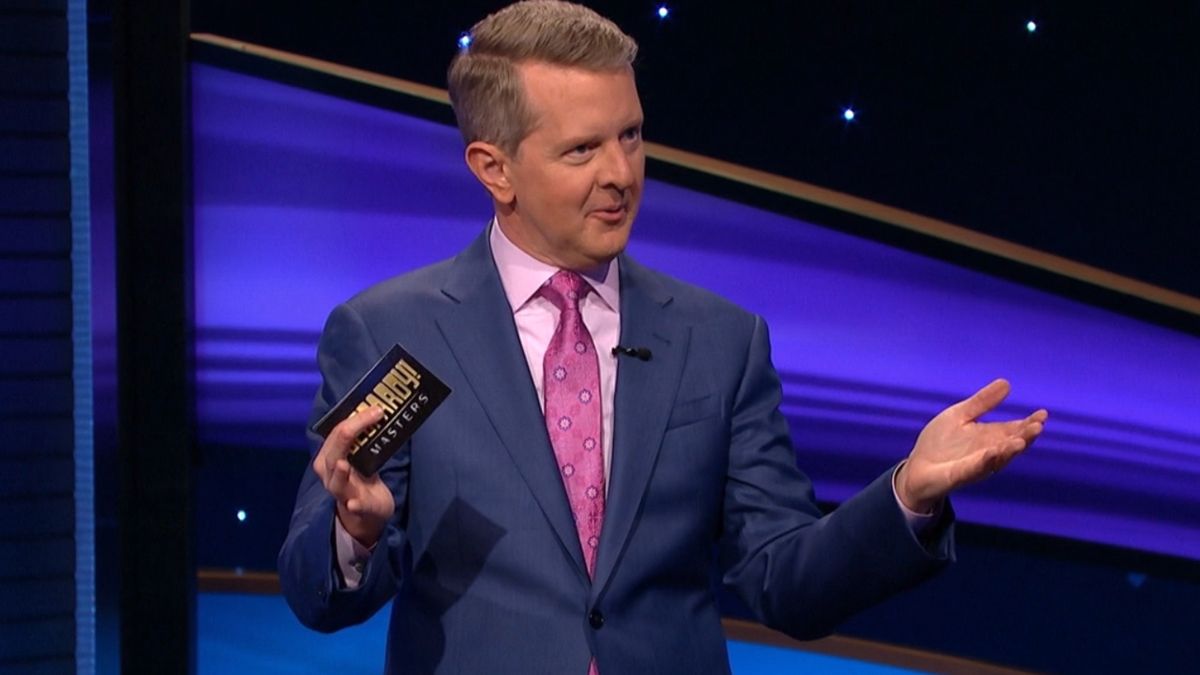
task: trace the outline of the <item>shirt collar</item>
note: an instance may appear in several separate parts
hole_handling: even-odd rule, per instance
[[[489,240],[493,257],[508,301],[514,313],[526,304],[549,278],[558,272],[558,268],[540,261],[519,248],[506,237],[494,217],[490,225]],[[596,270],[579,272],[610,311],[619,312],[620,283],[618,262],[615,257],[607,266],[602,265]]]

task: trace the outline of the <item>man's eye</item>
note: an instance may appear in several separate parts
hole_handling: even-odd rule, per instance
[[[570,154],[577,155],[582,155],[587,154],[590,150],[590,146],[585,144],[580,145],[576,146],[569,151]]]
[[[632,141],[640,139],[641,135],[641,129],[636,127],[625,130],[622,135],[622,138],[627,141]]]

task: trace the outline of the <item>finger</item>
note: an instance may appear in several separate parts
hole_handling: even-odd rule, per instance
[[[345,451],[352,447],[358,436],[381,420],[384,412],[377,406],[371,406],[361,413],[353,413],[335,427],[329,436],[335,438],[341,449]]]
[[[1012,388],[1006,380],[1001,378],[993,381],[966,399],[954,405],[953,409],[959,414],[964,421],[974,421],[996,407],[1006,398]]]
[[[993,472],[998,471],[1006,466],[1029,447],[1036,435],[1031,437],[1021,436],[1010,437],[998,450],[991,459]]]
[[[383,415],[382,410],[377,407],[373,406],[361,413],[352,414],[336,426],[330,433],[322,447],[319,455],[323,456],[327,471],[332,472],[333,466],[340,460],[346,457],[354,446],[359,435],[380,421]]]
[[[1020,436],[1027,439],[1031,439],[1039,435],[1044,428],[1045,415],[1039,415],[1036,413],[1026,418],[1018,420],[1013,420],[1005,422],[991,423],[998,426],[1003,433],[1010,436]]]
[[[1044,422],[1046,418],[1044,411],[1038,411],[1043,414],[1035,413],[1025,419],[1004,423],[1003,427],[1010,437],[1017,437],[1023,439],[1027,444],[1031,443],[1043,432],[1045,427]]]
[[[312,465],[313,470],[319,477],[323,485],[328,485],[328,472],[324,457],[324,444],[321,449],[313,460]]]
[[[1004,455],[998,454],[987,459],[984,468],[984,472],[979,480],[990,478],[1001,471],[1015,458],[1015,454],[1005,457]]]
[[[960,458],[951,472],[951,481],[950,492],[963,486],[983,480],[987,478],[1003,467],[1004,463],[1000,457],[1000,453],[994,452],[982,452],[968,457]]]
[[[976,480],[986,479],[1004,469],[1027,447],[1027,443],[1021,438],[1014,438],[1007,441],[994,451],[984,454],[978,468],[979,473]]]
[[[1006,463],[1028,447],[1030,441],[1022,435],[1008,440],[1000,454],[1002,462]]]
[[[1024,426],[1020,433],[1020,437],[1024,439],[1027,443],[1031,442],[1039,436],[1044,431],[1044,425],[1040,422],[1032,422]]]
[[[332,469],[330,474],[330,478],[326,485],[327,490],[333,495],[336,500],[340,502],[345,500],[348,495],[350,487],[350,464],[344,459],[337,462]]]
[[[344,502],[346,510],[355,516],[374,515],[390,516],[390,513],[384,513],[388,509],[386,500],[381,499],[367,490],[357,490],[355,496],[348,499]]]
[[[338,424],[327,436],[313,461],[313,468],[327,488],[337,461],[347,455],[357,436],[355,429],[361,424],[365,423],[369,420],[371,408],[364,415],[353,414],[345,420]]]
[[[1014,439],[1008,446],[1005,452],[1000,454],[996,460],[993,468],[994,472],[1002,469],[1006,467],[1029,447],[1030,443],[1024,439]]]

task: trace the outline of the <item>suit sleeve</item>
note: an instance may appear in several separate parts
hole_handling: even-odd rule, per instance
[[[395,595],[401,578],[406,541],[400,522],[406,503],[409,470],[409,454],[407,444],[380,469],[380,476],[393,492],[397,510],[373,551],[358,588],[345,589],[336,570],[337,563],[333,538],[335,514],[334,501],[309,465],[304,472],[286,538],[278,558],[281,588],[290,607],[304,625],[325,633],[365,621]],[[346,393],[382,354],[358,313],[347,303],[334,310],[327,322],[318,347],[318,361],[323,381],[315,399],[309,423],[310,427]],[[308,435],[312,457],[324,440],[310,430]]]
[[[782,395],[779,377],[771,363],[766,323],[756,316],[732,410],[730,460],[726,486],[723,528],[719,551],[724,584],[733,590],[764,624],[804,640],[828,634],[843,619],[929,577],[951,559],[953,549],[950,504],[927,545],[919,542],[908,526],[891,489],[891,469],[829,515],[822,517],[809,479],[799,471],[786,422],[780,410]]]

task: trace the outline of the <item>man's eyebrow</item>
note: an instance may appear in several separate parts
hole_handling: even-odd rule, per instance
[[[589,145],[596,142],[601,136],[600,134],[590,133],[581,133],[574,135],[565,137],[558,145],[563,148],[573,148],[582,145]]]

